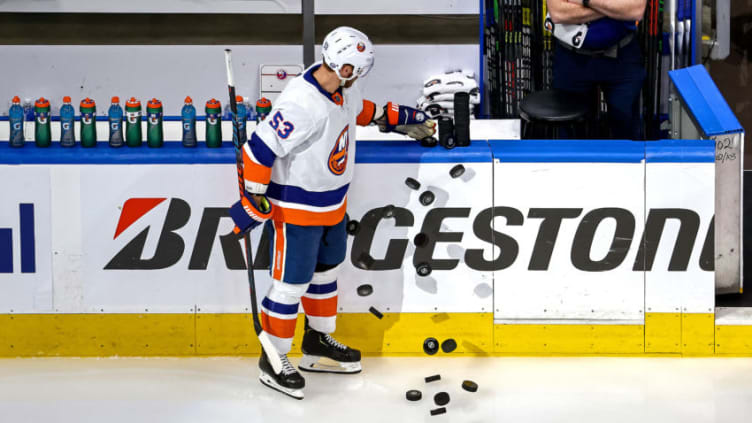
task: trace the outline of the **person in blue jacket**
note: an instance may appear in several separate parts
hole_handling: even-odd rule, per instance
[[[595,103],[594,91],[597,86],[601,86],[608,108],[608,121],[612,137],[619,139],[642,139],[639,106],[639,96],[646,73],[636,31],[637,21],[642,20],[647,0],[547,0],[549,16],[546,21],[547,29],[552,32],[557,41],[554,53],[553,88],[585,95]]]

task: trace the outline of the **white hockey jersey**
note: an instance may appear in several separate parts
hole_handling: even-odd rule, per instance
[[[246,190],[253,193],[265,193],[274,207],[273,220],[304,226],[337,224],[343,219],[346,209],[347,191],[353,175],[356,143],[356,122],[365,125],[371,122],[375,109],[373,103],[363,100],[357,84],[347,89],[340,88],[333,95],[324,90],[313,77],[313,72],[322,64],[316,63],[290,82],[280,95],[268,116],[257,128],[243,149],[244,163],[244,175]]]

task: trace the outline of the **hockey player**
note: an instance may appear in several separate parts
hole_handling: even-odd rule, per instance
[[[363,98],[355,82],[370,71],[374,62],[374,49],[366,34],[349,27],[340,27],[327,34],[322,47],[323,61],[314,64],[287,85],[269,115],[257,128],[243,148],[245,196],[229,210],[239,232],[245,232],[264,222],[270,241],[270,271],[273,282],[261,305],[262,328],[270,337],[277,351],[263,351],[259,362],[261,383],[298,399],[303,399],[304,379],[287,360],[295,330],[298,310],[301,301],[306,317],[299,370],[341,373],[357,373],[361,371],[361,352],[337,341],[330,334],[334,332],[337,312],[337,273],[347,253],[346,217],[347,193],[354,171],[356,125],[378,124],[382,131],[398,131],[420,140],[435,133],[435,123],[419,110],[390,103],[382,108]],[[266,354],[279,354],[283,367],[281,372],[275,373]]]

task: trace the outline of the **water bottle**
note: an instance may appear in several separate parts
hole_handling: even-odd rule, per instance
[[[23,103],[24,121],[23,128],[24,126],[24,139],[32,140],[34,134],[34,123],[35,121],[33,104],[31,99],[25,98]]]
[[[68,96],[63,96],[63,104],[60,110],[61,133],[60,140],[60,145],[64,147],[71,147],[75,145],[75,134],[74,130],[75,114],[75,110],[71,103],[71,98]]]
[[[213,98],[206,102],[205,110],[206,114],[206,141],[207,147],[220,147],[222,143],[221,128],[221,105],[219,101]]]
[[[147,112],[147,146],[154,148],[162,147],[164,138],[163,135],[163,111],[162,104],[157,98],[152,98],[147,104],[146,114]]]
[[[256,122],[259,123],[264,120],[271,110],[272,106],[271,101],[263,96],[262,98],[258,99],[256,103]]]
[[[80,130],[80,139],[83,147],[95,147],[97,142],[96,127],[96,104],[94,100],[87,97],[80,102],[80,111],[81,115]]]
[[[119,104],[119,96],[113,96],[111,100],[111,105],[108,111],[109,133],[109,145],[112,147],[120,147],[124,144],[123,129],[123,111]]]
[[[184,101],[184,105],[181,111],[182,125],[182,142],[184,147],[194,147],[197,145],[196,128],[196,111],[193,105],[191,97],[187,96]]]
[[[236,99],[237,120],[236,120],[238,127],[238,132],[240,137],[239,141],[239,145],[243,145],[247,140],[246,122],[247,118],[247,110],[245,105],[243,102],[243,96],[237,96]]]
[[[132,97],[126,102],[126,144],[130,147],[137,147],[141,145],[143,140],[141,120],[141,116],[142,110],[140,101]]]
[[[34,113],[35,117],[35,142],[38,147],[49,147],[51,143],[50,106],[49,101],[43,97],[40,97],[35,103]]]
[[[23,130],[24,118],[24,111],[22,107],[18,96],[13,96],[12,103],[9,112],[10,134],[10,146],[15,147],[23,147],[25,143],[25,139]]]

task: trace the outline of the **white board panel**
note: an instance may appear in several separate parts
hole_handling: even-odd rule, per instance
[[[52,287],[50,191],[50,170],[45,166],[0,166],[0,233],[0,297],[0,313],[40,313],[52,311]],[[11,242],[8,249],[8,236]]]
[[[494,169],[494,186],[495,208],[505,210],[494,221],[494,230],[509,239],[501,247],[501,254],[507,257],[506,267],[494,272],[494,314],[496,322],[549,320],[642,321],[644,314],[644,290],[643,273],[631,270],[639,244],[635,239],[644,220],[644,169],[641,163],[497,163]]]
[[[651,312],[713,313],[715,291],[713,270],[703,270],[700,263],[702,251],[714,213],[714,163],[648,163],[646,165],[646,224],[650,231],[655,233],[655,241],[649,242],[646,250],[655,254],[645,254],[653,265],[646,266],[646,311]],[[662,232],[657,232],[665,220],[665,225]],[[709,264],[712,268],[712,253]],[[714,242],[711,233],[710,243]]]

